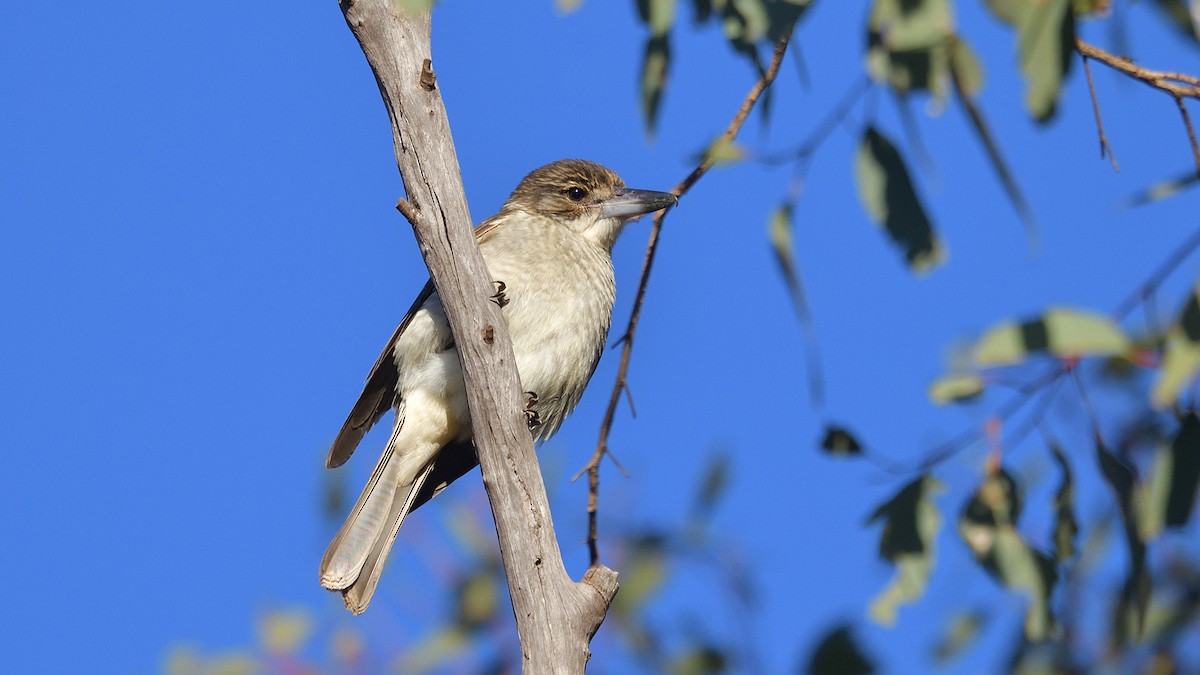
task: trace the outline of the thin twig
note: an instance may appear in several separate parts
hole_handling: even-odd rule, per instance
[[[1070,371],[1074,383],[1080,398],[1081,404],[1085,411],[1092,429],[1093,435],[1097,442],[1103,444],[1103,438],[1100,427],[1098,416],[1079,374],[1078,369],[1073,367]]]
[[[1171,273],[1183,263],[1200,245],[1200,229],[1197,229],[1168,256],[1166,260],[1115,309],[1112,314],[1113,320],[1118,322],[1123,320],[1134,309],[1142,303],[1156,291]]]
[[[1154,70],[1138,66],[1130,58],[1116,55],[1076,38],[1076,49],[1082,56],[1099,61],[1112,68],[1163,92],[1179,97],[1200,99],[1200,78],[1187,74]]]
[[[594,453],[584,469],[588,474],[588,528],[587,543],[591,565],[597,565],[599,561],[597,542],[597,526],[599,471],[602,460],[609,453],[607,442],[622,392],[627,386],[627,376],[633,344],[664,219],[668,211],[661,211],[654,217],[640,279],[630,318],[621,340],[622,352],[615,381],[600,429],[599,437]],[[770,64],[746,96],[719,142],[731,142],[737,135],[749,114],[764,92],[773,83],[787,49],[791,33],[789,29],[775,45]],[[699,165],[670,192],[678,197],[686,193],[713,166],[714,158],[707,152]]]
[[[1085,68],[1089,58],[1097,60],[1118,71],[1172,96],[1181,112],[1188,135],[1196,166],[1196,175],[1200,177],[1200,145],[1197,144],[1196,135],[1183,99],[1190,98],[1200,100],[1200,77],[1174,72],[1153,70],[1136,65],[1130,58],[1114,54],[1076,38],[1076,49],[1084,58]],[[1097,106],[1097,121],[1099,125],[1099,111]],[[1095,106],[1095,94],[1093,89],[1093,103]],[[1101,128],[1101,138],[1104,143],[1103,131]],[[1091,86],[1090,70],[1088,77]]]
[[[869,77],[864,75],[848,89],[840,101],[796,149],[758,155],[756,159],[764,164],[777,165],[805,159],[815,151],[846,117],[872,83]]]
[[[969,428],[955,437],[941,444],[928,453],[914,466],[906,466],[895,464],[885,469],[890,473],[905,474],[928,471],[943,461],[986,436],[986,426]],[[991,415],[990,419],[1003,423],[1021,410],[1033,399],[1035,394],[1061,377],[1066,370],[1060,363],[1022,387],[1017,394],[1008,400]]]
[[[1081,53],[1081,57],[1088,85],[1099,137],[1101,158],[1108,157],[1115,172],[1119,172],[1119,166],[1111,147],[1108,142],[1104,128],[1097,94],[1095,88],[1089,58]]]
[[[1193,154],[1194,161],[1196,166],[1196,175],[1200,177],[1200,147],[1197,143],[1196,134],[1189,115],[1184,99],[1178,95],[1174,96],[1176,102],[1186,129]]]

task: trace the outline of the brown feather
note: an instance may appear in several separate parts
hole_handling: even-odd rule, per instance
[[[416,313],[435,291],[431,280],[425,286],[412,305],[387,343],[368,376],[362,392],[334,441],[327,457],[326,467],[333,468],[343,465],[353,453],[365,435],[387,411],[398,405],[396,387],[399,377],[393,357],[393,349],[396,342],[406,329]]]
[[[387,343],[370,372],[360,395],[334,441],[327,456],[326,467],[335,468],[345,463],[356,449],[362,439],[387,411],[398,406],[396,387],[399,377],[393,357],[393,349],[397,341],[406,329],[416,313],[435,291],[432,281],[428,281]],[[481,223],[475,230],[477,241],[482,242],[493,229],[503,220],[503,216],[494,216]],[[453,477],[459,477],[472,467],[468,467]],[[470,455],[474,457],[474,450],[472,445]]]

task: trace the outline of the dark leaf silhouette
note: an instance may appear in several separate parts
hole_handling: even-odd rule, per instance
[[[647,40],[643,61],[641,84],[641,100],[644,123],[648,134],[653,135],[656,130],[661,101],[666,85],[670,61],[670,44],[668,35],[653,35]]]
[[[1180,428],[1171,445],[1172,474],[1166,507],[1165,525],[1175,527],[1181,527],[1187,524],[1196,500],[1197,490],[1200,485],[1200,422],[1195,411],[1189,411],[1182,419]]]
[[[1138,530],[1138,519],[1134,509],[1134,491],[1137,480],[1133,466],[1107,449],[1098,437],[1096,443],[1097,459],[1102,475],[1116,493],[1124,528],[1129,555],[1129,570],[1118,601],[1115,606],[1113,623],[1114,639],[1117,644],[1126,644],[1130,638],[1139,639],[1143,633],[1150,592],[1150,577],[1145,568],[1146,547]]]
[[[1054,499],[1055,511],[1055,519],[1053,536],[1054,556],[1059,563],[1063,563],[1072,558],[1076,550],[1075,541],[1079,528],[1074,512],[1074,483],[1070,465],[1060,448],[1055,445],[1050,448],[1062,474],[1060,483]]]
[[[845,428],[835,425],[827,425],[824,437],[821,443],[821,448],[833,456],[852,456],[861,454],[862,446],[852,434]]]
[[[875,672],[875,667],[872,661],[859,646],[854,638],[849,625],[842,624],[828,632],[811,654],[807,667],[804,671],[810,675],[868,675]]]
[[[879,550],[880,556],[897,566],[893,582],[872,601],[869,613],[875,621],[884,625],[894,624],[898,607],[921,597],[933,566],[933,543],[940,526],[940,515],[929,497],[938,485],[937,481],[926,475],[922,475],[905,486],[893,497],[875,509],[867,522],[884,521]]]
[[[915,190],[908,169],[899,151],[886,137],[873,127],[868,127],[860,143],[856,164],[857,186],[862,203],[872,219],[885,228],[891,238],[904,252],[907,263],[916,271],[926,271],[940,262],[942,255],[930,220]]]

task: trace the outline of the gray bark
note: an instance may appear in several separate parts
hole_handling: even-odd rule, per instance
[[[565,569],[554,532],[545,489],[522,408],[524,404],[509,336],[497,306],[488,298],[495,293],[474,238],[449,122],[430,63],[430,13],[411,14],[400,11],[399,3],[387,0],[340,0],[341,8],[373,71],[392,124],[396,158],[409,204],[399,205],[409,219],[452,328],[464,373],[475,442],[495,522],[521,644],[524,673],[582,673],[589,655],[589,645],[617,589],[616,573],[603,565],[590,568],[581,583],[572,581]]]

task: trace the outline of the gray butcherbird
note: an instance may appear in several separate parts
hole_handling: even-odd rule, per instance
[[[486,220],[474,231],[485,263],[498,289],[496,297],[509,330],[523,390],[528,391],[530,428],[535,440],[551,437],[580,399],[602,352],[610,323],[616,290],[610,250],[623,227],[632,218],[677,204],[677,197],[668,193],[628,189],[614,172],[586,160],[562,160],[539,168],[524,178],[497,215]],[[320,581],[328,589],[341,591],[347,608],[357,614],[365,610],[373,594],[386,559],[405,516],[477,465],[459,360],[444,310],[430,281],[416,299],[367,377],[365,387],[329,451],[327,466],[333,468],[345,463],[366,433],[390,408],[396,412],[393,430],[382,455],[363,492],[321,560]]]

